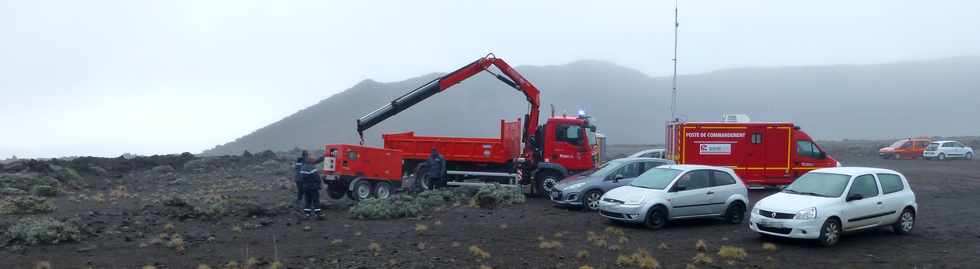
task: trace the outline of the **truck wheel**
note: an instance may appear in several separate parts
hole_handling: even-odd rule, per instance
[[[374,196],[379,199],[386,199],[390,197],[391,193],[391,185],[387,182],[383,181],[379,181],[374,184]]]
[[[431,180],[428,176],[428,168],[423,162],[416,167],[415,172],[415,180],[416,188],[421,191],[431,190],[433,186]]]
[[[371,197],[372,191],[370,182],[363,180],[359,180],[354,186],[350,194],[350,198],[356,201],[367,199]]]
[[[555,172],[549,171],[542,171],[537,174],[535,178],[536,184],[539,192],[538,194],[544,197],[548,195],[553,191],[554,187],[561,179],[559,174]]]

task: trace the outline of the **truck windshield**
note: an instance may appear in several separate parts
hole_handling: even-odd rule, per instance
[[[683,172],[682,170],[663,168],[652,168],[645,172],[630,183],[630,186],[652,189],[662,190],[674,180],[679,174]]]
[[[783,189],[783,192],[797,194],[808,195],[822,197],[840,197],[850,178],[848,175],[825,173],[815,173],[811,172],[804,175],[797,179],[790,185]]]

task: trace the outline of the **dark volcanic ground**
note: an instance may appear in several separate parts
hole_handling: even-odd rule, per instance
[[[351,201],[326,200],[326,220],[301,222],[287,202],[293,197],[288,159],[243,166],[229,164],[204,170],[181,169],[163,179],[149,172],[135,172],[54,198],[58,210],[48,215],[60,218],[76,217],[86,224],[87,234],[81,242],[34,246],[8,246],[1,253],[0,268],[31,268],[37,261],[49,261],[54,268],[137,268],[149,264],[161,268],[194,268],[202,263],[218,269],[233,260],[241,264],[253,257],[265,269],[271,260],[280,260],[289,268],[478,268],[483,265],[495,268],[578,268],[584,264],[596,268],[617,268],[617,257],[645,249],[665,268],[685,268],[696,254],[695,241],[703,239],[714,262],[697,268],[976,268],[980,258],[980,229],[975,228],[980,221],[980,161],[888,161],[865,157],[841,158],[844,165],[891,168],[905,174],[917,195],[920,210],[915,231],[909,236],[897,236],[884,228],[848,235],[834,248],[823,248],[806,241],[774,240],[775,250],[763,249],[763,241],[745,225],[726,225],[713,220],[685,221],[655,232],[638,226],[612,224],[594,213],[555,208],[546,199],[532,198],[525,204],[491,210],[472,208],[465,204],[441,206],[419,218],[391,220],[351,220],[347,211]],[[200,207],[210,197],[236,198],[257,201],[262,207],[256,216],[190,217],[162,203],[174,195]],[[716,255],[723,244],[743,248],[748,254],[745,259],[730,262]],[[180,252],[154,238],[170,237],[178,233],[185,242],[186,251]],[[773,191],[750,191],[754,202]],[[473,254],[472,245],[490,255],[484,259]],[[2,216],[2,222],[9,223],[25,216]]]

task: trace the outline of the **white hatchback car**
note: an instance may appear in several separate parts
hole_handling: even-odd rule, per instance
[[[842,232],[853,231],[890,225],[896,234],[905,234],[912,231],[917,213],[916,199],[905,177],[896,171],[884,169],[855,167],[821,168],[810,172],[797,179],[778,193],[769,196],[757,202],[752,211],[749,225],[751,229],[762,235],[807,239],[818,239],[823,246],[830,246],[837,243]]]
[[[928,145],[923,153],[923,158],[930,159],[945,160],[949,158],[960,158],[968,160],[972,160],[975,155],[973,148],[966,146],[959,142],[955,141],[935,141]]]
[[[697,165],[662,165],[648,170],[636,178],[628,185],[610,190],[602,196],[599,205],[600,214],[605,217],[617,221],[644,223],[647,227],[655,229],[662,228],[671,219],[706,217],[722,217],[727,222],[735,224],[743,222],[748,202],[747,188],[731,168]]]

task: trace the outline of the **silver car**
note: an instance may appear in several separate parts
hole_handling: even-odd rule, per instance
[[[601,197],[599,208],[601,215],[612,220],[645,224],[648,228],[658,229],[667,224],[668,220],[677,219],[705,217],[722,217],[727,222],[735,224],[743,222],[748,202],[748,193],[745,185],[731,168],[697,165],[666,165],[651,169],[635,179],[629,185],[611,190]]]
[[[666,164],[675,164],[671,160],[652,158],[622,158],[610,161],[595,169],[574,175],[559,182],[550,195],[551,199],[555,204],[567,206],[579,206],[591,210],[597,210],[599,206],[599,198],[609,190],[629,184],[635,178],[649,169]]]

